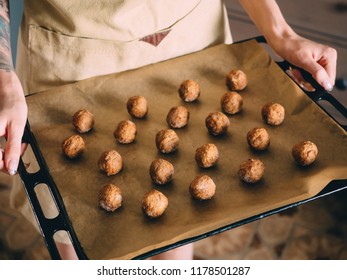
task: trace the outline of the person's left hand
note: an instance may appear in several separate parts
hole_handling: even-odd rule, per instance
[[[22,138],[27,118],[27,106],[22,87],[18,78],[14,71],[8,71],[0,70],[0,138],[4,137],[7,141],[5,147],[0,147],[0,172],[4,172],[12,175],[16,174],[20,157],[23,153],[26,145],[21,143]]]
[[[325,90],[330,91],[332,90],[335,83],[336,73],[337,53],[334,48],[311,41],[295,34],[288,37],[269,42],[270,46],[283,58],[292,64],[305,70],[310,73],[313,77]]]

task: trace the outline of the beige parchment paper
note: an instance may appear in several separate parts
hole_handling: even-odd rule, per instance
[[[29,109],[29,122],[51,173],[62,197],[70,219],[85,252],[90,259],[130,259],[152,250],[223,227],[251,216],[312,197],[320,191],[333,179],[346,179],[347,171],[346,159],[347,154],[346,133],[303,93],[299,87],[283,72],[256,41],[252,41],[231,45],[220,45],[192,54],[126,72],[93,78],[32,95],[27,98]],[[220,137],[210,136],[205,126],[205,119],[209,112],[220,111],[220,98],[226,92],[225,75],[233,68],[242,69],[248,76],[248,87],[241,92],[244,99],[243,111],[236,116],[229,116],[231,125],[226,135]],[[176,130],[180,140],[179,148],[175,153],[166,155],[160,154],[155,147],[155,135],[159,130],[168,128],[166,116],[170,108],[179,105],[186,105],[190,112],[190,121],[186,128]],[[88,108],[95,115],[95,127],[90,133],[82,135],[86,143],[86,151],[79,160],[68,160],[62,155],[61,144],[66,137],[76,133],[72,125],[72,114],[82,108]],[[155,220],[148,219],[143,213],[140,206],[143,195],[153,187],[161,191],[169,198],[169,206],[163,216]],[[102,185],[109,182],[115,183],[122,189],[124,202],[122,207],[114,213],[107,213],[98,206],[98,193]],[[199,202],[191,198],[188,189],[189,183],[199,174],[209,174],[217,185],[216,195],[209,201]],[[318,146],[319,152],[316,162],[310,168],[299,168],[294,162],[291,155],[292,145],[303,140],[311,140]],[[151,161],[160,156],[172,162],[175,168],[174,180],[168,186],[157,186],[150,181],[149,168]],[[249,158],[258,158],[264,162],[266,169],[263,179],[255,185],[248,185],[240,181],[237,173],[240,163]],[[109,177],[98,171],[97,161],[102,151],[116,149],[123,157],[124,168],[119,174]],[[221,154],[217,167],[205,170],[198,167],[194,159],[196,148],[208,142],[216,144]],[[257,153],[250,150],[246,141],[246,134],[252,127],[266,127],[272,140],[267,152]],[[282,126],[272,127],[263,123],[260,112],[262,105],[270,101],[279,102],[285,107],[286,117]],[[113,132],[118,122],[130,118],[137,126],[138,132],[136,140],[133,144],[118,144],[113,137]],[[200,84],[202,91],[198,102],[186,104],[180,99],[177,91],[180,84],[184,79],[194,79]],[[131,118],[126,109],[126,101],[132,95],[142,95],[147,98],[149,106],[148,116],[141,120]]]

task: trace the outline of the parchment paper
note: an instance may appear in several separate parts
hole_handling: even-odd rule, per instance
[[[51,173],[63,198],[67,211],[83,248],[89,259],[129,259],[154,249],[196,236],[272,209],[309,198],[317,194],[333,179],[345,179],[347,172],[346,158],[347,152],[346,133],[303,93],[299,87],[283,72],[256,41],[249,41],[240,44],[215,46],[193,54],[126,72],[93,78],[33,95],[27,98],[29,109],[29,121]],[[205,117],[211,112],[220,110],[220,98],[226,91],[225,76],[233,68],[243,69],[249,78],[248,88],[240,92],[244,99],[243,112],[230,118],[231,125],[226,135],[220,137],[210,136],[205,126]],[[186,128],[176,130],[180,140],[179,149],[173,154],[163,155],[158,152],[155,145],[155,133],[168,127],[165,120],[170,107],[184,104],[190,111],[190,121]],[[90,133],[82,135],[86,143],[86,151],[79,160],[68,160],[62,155],[61,144],[66,137],[76,133],[71,122],[73,113],[82,108],[88,108],[95,115],[95,127]],[[161,191],[170,199],[168,209],[160,219],[152,220],[144,215],[140,207],[143,195],[153,187]],[[117,184],[123,191],[124,205],[114,213],[107,213],[98,206],[98,193],[102,185],[109,182]],[[217,185],[216,195],[210,200],[202,202],[191,199],[188,189],[189,183],[199,174],[209,174]],[[294,144],[303,140],[311,140],[318,146],[319,152],[316,162],[310,168],[299,168],[292,159],[291,149]],[[266,167],[265,175],[259,183],[251,186],[241,182],[237,174],[240,163],[251,157],[261,159]],[[175,171],[173,182],[165,186],[158,186],[152,183],[149,174],[150,163],[159,156],[174,163]],[[116,149],[123,157],[124,167],[121,173],[109,178],[98,170],[97,161],[102,151]],[[220,151],[220,159],[216,167],[209,169],[199,169],[194,159],[195,149],[207,142],[215,143]],[[270,101],[279,102],[286,108],[286,118],[281,126],[273,127],[263,123],[260,112],[262,105]],[[251,151],[246,141],[246,134],[252,127],[265,127],[269,133],[272,143],[267,151],[259,153]],[[128,118],[136,123],[138,131],[136,141],[131,144],[118,144],[113,137],[113,132],[118,122]],[[180,100],[177,89],[184,79],[194,79],[200,84],[202,91],[198,102],[187,104]],[[149,106],[148,116],[141,120],[131,118],[126,109],[126,101],[132,95],[142,95],[147,98]]]

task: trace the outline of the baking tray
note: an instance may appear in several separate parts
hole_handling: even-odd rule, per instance
[[[66,231],[69,235],[77,254],[80,259],[89,259],[77,235],[72,223],[60,192],[49,170],[50,170],[40,149],[40,145],[37,141],[28,120],[22,141],[30,144],[40,167],[39,171],[35,173],[28,173],[23,162],[21,160],[18,171],[21,177],[26,192],[36,217],[44,239],[53,260],[61,258],[55,244],[53,237],[54,233],[60,230]],[[307,198],[273,208],[267,211],[263,211],[224,225],[213,228],[206,231],[197,233],[192,236],[184,238],[179,238],[167,244],[161,245],[131,257],[134,259],[143,259],[155,254],[216,234],[221,232],[285,210],[324,196],[343,190],[347,187],[347,179],[333,180],[318,193]],[[44,215],[35,192],[35,187],[42,183],[47,185],[55,202],[59,212],[58,216],[52,219],[47,219]],[[342,115],[346,117],[346,110],[341,104],[314,82],[310,76],[303,72],[305,78],[317,89],[313,92],[304,92],[315,102],[321,100],[325,100],[331,103]],[[285,61],[277,63],[283,71],[287,72],[291,65]],[[264,37],[258,37],[254,39],[259,43],[265,43]],[[337,123],[336,125],[341,127],[346,131],[346,127],[342,126]]]

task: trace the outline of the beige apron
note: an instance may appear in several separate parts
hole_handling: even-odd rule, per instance
[[[226,11],[221,0],[130,0],[126,1],[116,0],[84,0],[80,1],[60,0],[30,0],[25,1],[24,12],[18,43],[17,61],[16,70],[21,81],[26,95],[94,76],[123,71],[194,52],[213,45],[232,42]],[[27,219],[37,228],[37,223],[17,175],[17,181],[11,195],[11,205],[20,210]],[[54,203],[49,204],[48,192],[38,193],[41,204],[48,204],[43,206],[47,217],[53,217],[57,214]],[[56,235],[57,240],[63,242],[70,243],[66,235]]]
[[[56,86],[95,76],[128,70],[200,50],[209,46],[221,43],[231,43],[230,31],[225,8],[221,0],[130,0],[126,1],[114,0],[93,1],[87,0],[80,1],[58,0],[41,1],[37,0],[25,1],[25,12],[18,41],[17,70],[26,94],[37,92]]]

